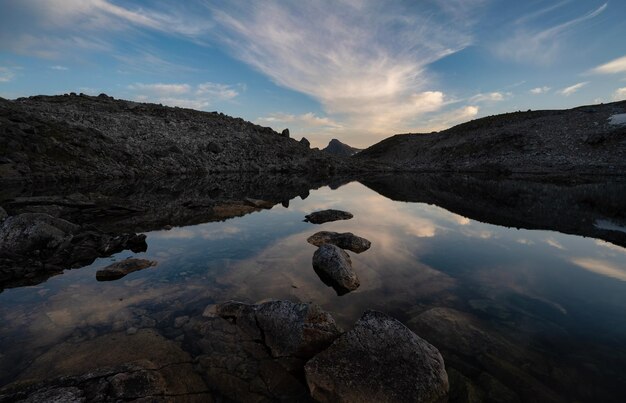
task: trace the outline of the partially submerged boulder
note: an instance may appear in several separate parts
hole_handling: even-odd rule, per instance
[[[319,247],[325,244],[332,244],[337,246],[342,249],[347,249],[357,253],[361,253],[369,249],[371,245],[370,241],[364,238],[355,235],[349,232],[345,233],[341,233],[326,231],[320,231],[309,237],[306,242]]]
[[[339,337],[330,347],[307,362],[305,369],[306,378],[312,397],[319,402],[362,402],[366,401],[385,402],[407,401],[416,402],[437,402],[444,401],[449,389],[448,379],[442,356],[436,348],[418,336],[396,320],[382,313],[368,310],[355,325],[353,329]]]
[[[326,210],[318,211],[305,216],[305,222],[309,222],[315,224],[320,224],[340,220],[345,220],[353,218],[353,216],[351,213],[339,210],[331,209]]]
[[[342,295],[354,290],[360,286],[360,282],[356,274],[352,268],[352,263],[348,254],[340,248],[331,244],[322,244],[314,254],[312,261],[314,270],[325,284],[334,288],[338,295]]]
[[[119,279],[133,272],[154,266],[156,266],[157,262],[143,259],[129,258],[119,262],[114,263],[96,272],[96,279],[99,281],[110,281]]]

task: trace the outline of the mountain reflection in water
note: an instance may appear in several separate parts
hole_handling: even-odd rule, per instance
[[[301,187],[275,198],[274,202],[289,200],[286,207],[277,204],[271,209],[236,209],[231,220],[226,213],[213,222],[209,216],[170,214],[178,208],[176,195],[158,207],[172,206],[167,221],[118,218],[117,225],[147,231],[148,251],[137,255],[127,251],[110,258],[100,259],[86,268],[68,271],[35,286],[7,289],[0,293],[0,384],[56,373],[63,366],[58,362],[69,350],[63,346],[83,343],[105,333],[152,326],[167,338],[179,337],[174,322],[181,317],[201,314],[207,304],[232,299],[253,302],[272,298],[318,303],[346,329],[367,309],[381,310],[395,317],[443,351],[451,382],[451,401],[460,401],[472,393],[479,398],[514,401],[623,401],[626,357],[626,217],[623,202],[626,198],[626,184],[613,181],[563,185],[541,182],[424,175],[369,178],[333,189],[322,186],[303,199]],[[305,240],[319,230],[353,233],[372,241],[371,249],[361,254],[348,252],[362,285],[356,290],[341,297],[320,281],[310,263],[315,248]],[[97,283],[94,271],[129,256],[159,261],[156,268],[133,273],[115,282]],[[354,219],[314,225],[302,221],[305,214],[328,207],[352,212]],[[242,190],[235,197],[272,198],[254,189]],[[166,223],[175,226],[170,231],[156,230]]]

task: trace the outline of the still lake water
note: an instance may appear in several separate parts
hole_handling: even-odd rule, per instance
[[[624,401],[626,380],[626,248],[603,240],[544,230],[515,229],[476,221],[431,204],[394,201],[355,181],[335,189],[324,187],[312,191],[307,199],[295,198],[288,204],[228,220],[147,233],[148,252],[135,254],[128,251],[100,260],[85,268],[68,271],[36,286],[8,289],[0,293],[0,384],[6,384],[38,365],[37,357],[68,341],[79,342],[107,332],[153,326],[167,334],[175,318],[200,314],[208,304],[232,299],[253,302],[272,298],[316,303],[331,313],[345,330],[367,309],[376,309],[392,315],[439,348],[445,357],[453,387],[452,402],[458,394],[471,395],[476,387],[478,397],[496,400],[555,401]],[[372,248],[361,254],[349,252],[362,286],[341,297],[321,282],[311,266],[311,258],[316,248],[305,241],[311,235],[321,230],[353,233],[372,241]],[[130,256],[159,261],[156,267],[133,273],[115,282],[97,282],[95,270]],[[302,221],[305,214],[330,207],[350,211],[354,219],[314,225]],[[614,231],[625,232],[624,228],[615,225]]]

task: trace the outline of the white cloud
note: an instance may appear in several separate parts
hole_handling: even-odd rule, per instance
[[[616,89],[613,95],[613,100],[617,101],[626,100],[626,87],[624,87]]]
[[[559,91],[560,94],[565,96],[569,96],[573,94],[588,84],[588,82],[581,82],[565,88]]]
[[[213,99],[226,100],[234,98],[240,94],[232,87],[228,85],[209,82],[198,84],[196,94],[200,96],[207,96]]]
[[[232,2],[226,7],[213,7],[216,35],[233,51],[234,55],[263,73],[280,85],[308,95],[319,101],[327,114],[341,118],[343,124],[363,133],[390,133],[409,126],[421,115],[438,110],[445,104],[443,93],[430,88],[425,66],[470,45],[471,38],[464,28],[448,26],[419,13],[407,13],[398,3],[381,7],[378,1],[337,1],[332,8],[320,2],[282,2],[278,1],[248,2]]]
[[[53,70],[63,71],[67,71],[68,69],[67,67],[60,65],[54,65],[49,68]]]
[[[327,128],[341,128],[342,126],[328,117],[320,117],[311,112],[299,115],[276,113],[263,117],[258,118],[256,122],[259,124],[263,124],[274,125],[279,123],[282,124],[292,124],[302,128],[318,128],[322,127]]]
[[[232,86],[224,84],[206,82],[194,86],[184,83],[153,83],[149,84],[141,83],[136,83],[128,86],[128,89],[135,93],[135,100],[143,102],[151,102],[160,103],[165,105],[202,110],[217,102],[230,100],[239,95],[237,91]]]
[[[596,17],[606,10],[608,3],[604,3],[602,6],[582,16],[551,27],[546,29],[539,30],[522,26],[517,29],[514,33],[502,41],[494,45],[493,50],[500,57],[530,64],[550,64],[557,56],[561,47],[561,41],[565,34],[575,26],[583,22]],[[555,7],[549,8],[543,11],[545,12],[553,11]]]
[[[9,68],[0,66],[0,82],[7,82],[11,81],[14,77],[15,76],[14,72],[10,69]]]
[[[621,57],[613,60],[605,64],[598,66],[591,70],[592,73],[605,74],[611,74],[622,73],[626,72],[626,55]]]
[[[532,94],[537,95],[546,93],[550,91],[551,87],[545,86],[541,87],[538,87],[534,88],[529,91]]]
[[[470,103],[487,102],[485,101],[492,102],[497,102],[502,101],[508,96],[513,95],[510,93],[492,92],[490,93],[480,93],[470,98],[469,101]]]

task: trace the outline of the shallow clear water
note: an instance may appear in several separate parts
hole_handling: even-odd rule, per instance
[[[475,221],[434,205],[393,201],[354,181],[335,190],[325,187],[312,191],[308,199],[292,199],[288,208],[280,206],[224,221],[147,233],[148,251],[137,255],[127,251],[77,270],[69,270],[37,286],[9,289],[0,293],[0,378],[5,384],[34,363],[36,357],[65,340],[80,340],[111,331],[139,327],[169,328],[176,317],[201,313],[207,304],[232,299],[254,302],[266,299],[285,299],[318,303],[346,329],[367,309],[378,309],[394,316],[442,350],[448,366],[481,385],[499,382],[509,389],[528,388],[541,396],[590,400],[597,396],[618,400],[626,366],[626,249],[605,241],[549,231],[508,228]],[[305,240],[319,230],[352,232],[373,242],[371,249],[361,254],[349,253],[362,286],[341,297],[320,281],[313,269],[310,261],[316,248]],[[95,271],[129,256],[158,260],[158,265],[111,282],[96,282]],[[302,221],[305,214],[328,207],[350,211],[355,218],[316,226]],[[436,307],[449,309],[435,316],[423,314]]]

